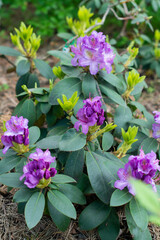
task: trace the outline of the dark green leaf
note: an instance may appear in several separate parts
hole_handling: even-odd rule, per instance
[[[49,98],[49,103],[52,105],[58,105],[57,98],[60,98],[62,101],[62,94],[65,94],[67,98],[70,98],[76,90],[78,93],[78,95],[80,95],[82,91],[81,86],[82,84],[80,79],[76,78],[65,78],[57,83],[51,92]]]
[[[58,184],[68,183],[72,183],[76,182],[74,179],[66,175],[62,174],[57,174],[52,178],[52,182]]]
[[[79,227],[83,230],[88,230],[86,231],[93,229],[97,227],[106,220],[110,212],[111,208],[100,201],[95,201],[93,202],[87,206],[80,215],[79,220]]]
[[[107,151],[108,150],[110,149],[113,143],[114,139],[111,133],[110,132],[106,132],[103,134],[102,141],[102,146],[103,150]]]
[[[124,189],[122,190],[116,189],[113,193],[111,197],[110,204],[110,206],[115,207],[123,205],[127,203],[131,200],[133,196],[128,192],[128,189]]]
[[[84,154],[84,150],[83,149],[73,152],[71,152],[68,157],[67,160],[65,167],[64,173],[67,175],[71,176],[72,177],[76,180],[78,180],[81,176],[83,172],[84,160],[85,156]]]
[[[34,192],[36,192],[36,189],[32,189],[34,190],[27,188],[29,189],[24,188],[26,189],[21,189],[17,191],[14,195],[13,200],[18,203],[21,202],[27,202]]]
[[[40,135],[40,129],[38,127],[34,126],[30,128],[29,129],[29,144],[32,145],[33,144],[39,139]]]
[[[83,133],[79,132],[78,133],[75,129],[71,128],[73,129],[69,129],[62,137],[59,143],[59,149],[62,151],[76,151],[83,148],[85,146],[86,142],[86,137]]]
[[[25,217],[26,223],[29,229],[30,229],[36,226],[42,217],[43,215],[45,204],[45,198],[42,192],[37,192],[33,194],[28,201],[25,207]]]
[[[76,219],[76,211],[73,205],[69,199],[63,194],[57,190],[52,190],[51,192],[51,189],[48,193],[48,198],[51,204],[60,212],[68,217],[75,219]]]
[[[38,148],[47,149],[54,149],[58,148],[60,139],[61,139],[61,135],[53,135],[55,136],[51,136],[44,138],[36,143],[36,145]]]
[[[96,87],[98,83],[96,81],[92,75],[88,74],[86,74],[82,82],[82,91],[84,95],[85,98],[94,97],[98,95],[99,95],[97,91],[97,88]]]
[[[67,65],[72,66],[71,61],[72,57],[71,57],[70,53],[60,51],[56,50],[50,50],[52,51],[48,51],[48,55],[49,54],[60,59],[61,60],[61,64],[63,65]]]
[[[49,200],[48,201],[48,209],[51,217],[53,221],[56,225],[61,231],[65,231],[68,227],[70,223],[70,218],[68,218],[68,217],[64,215],[59,211],[51,204]]]
[[[19,118],[19,116],[23,116],[23,117],[28,119],[29,121],[28,127],[29,125],[29,127],[33,125],[36,120],[36,114],[35,107],[34,103],[32,99],[29,99],[25,100],[21,108],[21,110],[18,116]]]
[[[83,194],[80,189],[73,185],[69,184],[60,184],[59,187],[59,191],[61,192],[70,199],[71,202],[83,205],[86,204],[86,200],[84,195]]]
[[[20,76],[24,75],[29,72],[30,68],[30,62],[26,59],[19,61],[17,66],[16,69],[17,74]]]
[[[14,57],[22,56],[22,54],[18,51],[12,48],[3,46],[0,46],[0,54],[1,54],[9,56],[16,56]]]
[[[43,76],[48,79],[55,79],[55,75],[53,73],[52,69],[49,65],[49,64],[42,60],[38,59],[34,59],[34,62],[36,67]]]
[[[127,130],[128,126],[128,122],[131,121],[132,117],[132,113],[129,107],[127,107],[119,106],[116,110],[114,115],[114,119],[115,125],[116,123],[119,129],[122,128],[125,130]]]
[[[133,199],[131,200],[129,205],[131,214],[137,226],[143,231],[147,228],[148,224],[148,215],[146,211],[138,202],[135,198],[131,198]]]
[[[142,147],[145,154],[148,153],[150,153],[152,151],[156,152],[158,147],[158,143],[156,139],[152,138],[148,138],[144,139],[139,147],[139,151],[141,148]]]
[[[108,217],[106,222],[99,226],[98,230],[101,240],[113,240],[117,239],[117,238],[119,234],[120,229],[120,225],[119,218],[115,210],[116,209],[112,209]]]
[[[0,174],[6,173],[7,172],[11,170],[20,162],[21,158],[19,156],[15,155],[16,156],[11,156],[3,158],[0,162]]]
[[[99,72],[99,75],[106,81],[117,88],[122,89],[123,91],[123,86],[121,80],[115,75],[111,73],[109,75],[106,71],[102,70]]]
[[[6,173],[8,174],[4,174],[0,175],[0,183],[6,185],[10,187],[19,188],[23,186],[24,188],[24,184],[22,180],[21,182],[19,179],[22,175],[22,173]]]

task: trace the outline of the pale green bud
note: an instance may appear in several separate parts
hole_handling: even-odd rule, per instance
[[[59,78],[59,79],[63,79],[65,75],[62,70],[60,66],[56,67],[56,66],[52,68],[54,69],[52,69],[55,76]]]
[[[159,59],[160,57],[160,48],[156,48],[155,47],[154,52],[156,59]]]
[[[160,32],[157,28],[155,31],[155,35],[154,35],[156,42],[159,42],[160,40]]]
[[[70,115],[69,113],[72,111],[77,102],[79,98],[80,97],[77,97],[78,92],[75,92],[70,99],[66,99],[68,98],[63,94],[62,96],[63,102],[58,98],[57,100],[60,105],[64,111],[65,111]]]

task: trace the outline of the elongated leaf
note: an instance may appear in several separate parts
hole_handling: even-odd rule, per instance
[[[85,98],[94,97],[98,95],[99,95],[97,91],[97,88],[96,87],[98,83],[96,81],[92,75],[88,74],[86,74],[82,82],[82,91],[84,95]]]
[[[80,214],[79,221],[79,227],[83,230],[87,230],[87,231],[95,228],[105,221],[107,218],[111,210],[111,208],[100,201],[94,201],[84,209],[82,213]]]
[[[21,76],[29,72],[30,68],[30,62],[26,59],[22,60],[18,63],[18,64],[16,68],[16,71],[19,76]]]
[[[69,199],[63,194],[59,191],[55,190],[50,191],[48,193],[48,198],[50,202],[53,206],[54,207],[60,212],[68,217],[75,219],[76,219],[76,211],[73,205]]]
[[[65,78],[57,83],[51,92],[49,98],[49,103],[52,105],[58,105],[57,98],[60,98],[62,101],[62,94],[65,94],[67,98],[70,98],[76,90],[78,93],[78,95],[80,95],[82,91],[81,86],[82,84],[80,79],[76,78]]]
[[[78,180],[81,176],[83,172],[84,160],[85,156],[84,154],[84,150],[83,149],[73,152],[71,152],[68,157],[67,160],[65,167],[64,173],[67,175],[71,176],[72,177],[76,180]]]
[[[12,48],[4,46],[0,46],[0,54],[1,54],[9,56],[14,56],[15,57],[22,56],[22,54],[18,51]]]
[[[110,200],[111,195],[114,189],[112,188],[113,184],[117,178],[117,172],[120,166],[117,161],[116,165],[115,162],[110,161],[107,157],[99,155],[95,153],[91,152],[87,152],[86,157],[86,162],[89,179],[91,183],[92,187],[96,194],[104,203],[108,204]]]
[[[6,185],[10,187],[18,188],[20,187],[24,187],[24,185],[23,181],[20,181],[19,179],[22,174],[23,173],[6,173],[8,174],[4,174],[0,175],[0,183]]]
[[[119,218],[115,210],[116,209],[112,209],[107,219],[108,220],[103,223],[103,224],[99,226],[98,231],[98,232],[100,236],[101,240],[105,240],[110,239],[108,240],[113,240],[117,239],[117,238],[119,234],[120,229],[120,225]]]
[[[26,100],[25,100],[21,108],[21,110],[18,114],[18,118],[19,116],[23,116],[23,117],[28,119],[29,121],[28,125],[29,127],[33,125],[36,119],[36,114],[35,107],[34,103],[32,99],[28,99]]]
[[[125,214],[127,221],[128,227],[131,233],[134,237],[135,240],[152,240],[151,234],[150,233],[148,229],[148,228],[144,231],[143,231],[139,228],[137,226],[132,216],[128,205],[126,205],[125,210]]]
[[[102,146],[103,150],[107,151],[108,150],[110,149],[112,145],[114,140],[112,134],[110,132],[106,132],[103,134],[102,141]]]
[[[76,130],[72,128],[73,129],[69,129],[62,137],[59,143],[59,149],[62,151],[76,151],[83,148],[85,146],[86,142],[86,136],[82,133],[80,131],[80,133],[76,131]]]
[[[102,85],[99,85],[101,90],[103,93],[105,95],[113,101],[118,104],[122,106],[126,107],[126,104],[122,97],[116,92],[113,90],[106,87]]]
[[[38,148],[47,149],[54,149],[58,148],[60,139],[61,139],[61,135],[53,135],[55,136],[51,136],[44,138],[38,142],[37,141],[36,145]]]
[[[63,64],[66,65],[72,66],[71,61],[72,57],[71,57],[70,53],[68,53],[56,50],[50,50],[52,51],[48,51],[48,55],[49,54],[60,59],[61,61],[62,66]]]
[[[123,86],[119,78],[118,77],[111,73],[109,74],[105,71],[101,70],[99,73],[100,76],[106,81],[117,88],[118,88],[123,90]]]
[[[152,138],[148,138],[144,139],[139,147],[139,151],[141,148],[142,147],[145,153],[150,153],[152,151],[156,152],[158,147],[158,143],[156,139]]]
[[[133,198],[130,203],[129,205],[131,214],[137,226],[143,231],[147,228],[148,224],[148,215],[145,209],[141,206],[140,205],[136,199],[134,198]]]
[[[132,117],[132,113],[129,107],[127,107],[119,106],[116,110],[114,116],[114,121],[116,125],[117,123],[118,128],[124,128],[122,129],[127,130],[129,125],[128,122],[131,121]]]
[[[57,174],[52,178],[52,182],[55,183],[59,184],[68,183],[72,183],[76,182],[74,179],[66,175],[62,174]]]
[[[69,184],[62,184],[60,185],[59,186],[59,191],[60,191],[66,196],[70,199],[71,202],[83,205],[86,204],[86,200],[84,195],[83,194],[80,189],[73,185]]]
[[[29,189],[23,188],[25,189],[21,189],[17,191],[14,195],[13,200],[18,203],[21,202],[27,202],[31,196],[32,196],[35,191],[36,193],[36,189],[32,190],[33,189]]]
[[[33,144],[39,139],[40,135],[40,129],[38,127],[34,126],[30,128],[29,129],[29,142],[31,146]]]
[[[44,210],[45,204],[45,198],[42,192],[35,192],[30,198],[25,207],[25,217],[26,223],[29,229],[30,229],[37,225],[41,218],[42,218]]]
[[[6,173],[7,172],[11,170],[20,162],[21,158],[16,155],[15,156],[11,156],[3,158],[0,162],[0,174]]]
[[[51,217],[53,221],[56,225],[61,231],[65,231],[68,227],[70,223],[70,218],[68,218],[68,217],[64,215],[60,212],[51,204],[49,200],[48,201],[48,209]]]
[[[127,203],[131,200],[133,196],[128,192],[128,189],[121,190],[117,189],[113,192],[113,193],[111,197],[110,204],[110,206],[114,206],[114,207],[123,205]]]
[[[42,60],[38,59],[34,59],[34,62],[36,67],[42,75],[48,79],[55,79],[55,75],[53,73],[52,69],[49,65],[49,64]]]

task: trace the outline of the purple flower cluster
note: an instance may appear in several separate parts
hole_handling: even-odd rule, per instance
[[[79,131],[79,127],[82,126],[82,132],[86,135],[88,132],[90,126],[94,126],[95,124],[100,125],[102,125],[105,119],[104,114],[104,110],[100,107],[102,106],[102,102],[100,101],[101,97],[100,96],[96,96],[96,97],[92,99],[90,98],[82,101],[86,104],[77,112],[77,116],[78,120],[74,125],[74,128],[78,131]]]
[[[153,114],[155,114],[154,119],[156,123],[152,124],[153,136],[155,139],[160,138],[160,112],[156,111],[154,111]]]
[[[5,154],[10,147],[13,147],[13,142],[20,144],[29,145],[29,134],[28,125],[28,121],[27,119],[22,117],[22,116],[18,118],[17,116],[12,116],[10,120],[6,122],[5,127],[6,127],[6,131],[4,133],[1,138],[1,140],[4,146],[5,146],[3,150],[3,154]]]
[[[21,181],[25,176],[25,179],[24,184],[27,185],[28,188],[34,188],[39,184],[41,179],[47,180],[54,176],[57,172],[55,168],[50,168],[51,163],[55,161],[55,157],[52,157],[50,151],[47,149],[44,153],[41,149],[37,148],[35,153],[31,153],[29,157],[29,158],[33,159],[33,161],[29,161],[23,168],[23,173],[24,173],[20,178]]]
[[[89,66],[90,73],[93,75],[97,74],[97,72],[101,69],[105,68],[108,74],[112,71],[112,66],[115,55],[112,49],[111,50],[111,45],[106,42],[105,41],[105,34],[104,36],[102,32],[99,32],[99,33],[95,31],[94,30],[90,36],[79,37],[77,40],[77,46],[71,46],[71,50],[75,55],[71,62],[73,66],[80,66],[85,67]]]
[[[155,183],[153,178],[157,175],[156,174],[157,170],[160,171],[159,161],[160,160],[156,159],[156,154],[152,151],[149,153],[145,155],[143,150],[141,148],[140,153],[140,155],[136,156],[130,156],[129,159],[128,163],[125,164],[124,168],[119,169],[117,173],[120,180],[117,180],[114,185],[114,187],[119,189],[122,190],[126,187],[128,188],[129,192],[133,195],[135,195],[135,192],[131,184],[130,183],[130,179],[131,177],[134,178],[141,180],[147,184],[151,184],[154,191],[158,191],[156,189]]]

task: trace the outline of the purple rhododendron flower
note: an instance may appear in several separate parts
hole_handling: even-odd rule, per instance
[[[51,177],[55,176],[57,172],[55,168],[50,168],[50,164],[55,161],[55,157],[52,157],[50,152],[48,149],[44,152],[40,149],[36,149],[36,153],[29,154],[31,155],[28,157],[33,159],[33,161],[29,161],[23,168],[23,173],[24,173],[20,178],[21,181],[24,177],[25,179],[24,184],[27,185],[28,188],[35,188],[39,183],[41,179],[45,179],[47,180]]]
[[[10,147],[13,147],[13,142],[20,144],[29,145],[29,134],[28,125],[28,121],[27,119],[22,117],[22,116],[18,118],[17,116],[12,116],[10,120],[6,122],[5,127],[6,125],[6,130],[3,135],[2,134],[1,140],[4,146],[5,146],[3,150],[3,154],[5,154]]]
[[[115,55],[112,50],[110,44],[108,44],[105,40],[106,38],[101,31],[99,33],[95,31],[94,30],[90,36],[79,37],[77,40],[77,46],[71,46],[71,50],[75,55],[71,62],[73,66],[78,66],[85,67],[89,66],[90,73],[93,75],[97,74],[97,72],[101,69],[105,68],[108,74],[112,71],[112,66]]]
[[[153,138],[156,138],[154,139],[160,138],[160,124],[155,123],[153,124],[152,125],[153,135],[152,133]]]
[[[141,148],[140,153],[140,155],[136,156],[130,156],[129,159],[128,163],[125,164],[124,168],[120,168],[117,173],[118,176],[120,180],[117,180],[114,185],[114,187],[119,189],[122,190],[126,187],[128,188],[129,192],[133,195],[135,195],[135,192],[131,184],[130,183],[130,178],[132,177],[141,180],[147,184],[151,184],[154,191],[156,191],[156,188],[155,183],[153,178],[155,178],[157,170],[160,171],[159,161],[160,160],[156,159],[156,155],[152,150],[151,153],[145,154],[144,153],[144,152]]]
[[[102,104],[100,100],[102,98],[98,96],[94,98],[93,99],[89,98],[83,101],[85,104],[77,113],[78,121],[74,124],[74,128],[78,131],[79,131],[79,127],[82,126],[82,132],[86,135],[88,132],[90,126],[94,126],[95,124],[100,125],[102,125],[105,119],[104,114],[104,110],[101,108]]]
[[[153,111],[153,114],[155,114],[154,117],[155,122],[159,124],[160,124],[160,112],[156,111]]]

